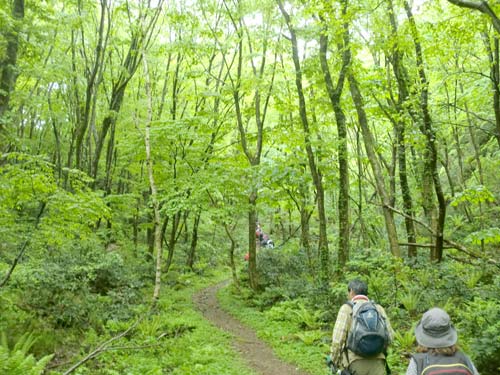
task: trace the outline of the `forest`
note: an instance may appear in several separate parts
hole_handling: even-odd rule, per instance
[[[459,334],[459,343],[482,375],[500,374],[500,18],[500,2],[487,0],[0,0],[0,375],[256,374],[231,346],[231,336],[210,324],[192,303],[196,292],[224,282],[217,295],[222,308],[254,330],[281,358],[311,375],[328,374],[323,357],[328,353],[334,320],[345,299],[349,280],[362,277],[369,285],[369,296],[384,307],[396,334],[387,356],[393,374],[404,374],[415,345],[414,328],[424,312],[437,305],[448,312]],[[255,233],[260,228],[273,240],[273,248],[262,247]]]

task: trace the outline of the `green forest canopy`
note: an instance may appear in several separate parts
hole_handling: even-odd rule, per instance
[[[0,189],[0,290],[12,301],[32,301],[3,310],[13,313],[18,309],[62,328],[90,322],[91,296],[104,296],[124,306],[139,302],[136,288],[154,285],[153,300],[157,301],[171,273],[202,270],[220,263],[230,264],[237,283],[244,253],[249,253],[249,264],[241,276],[245,284],[257,293],[272,285],[265,262],[257,263],[256,225],[259,221],[283,255],[304,257],[305,275],[319,285],[341,279],[342,272],[352,271],[353,260],[388,257],[390,266],[419,262],[425,267],[443,267],[453,275],[463,266],[471,287],[482,287],[484,295],[467,296],[480,305],[499,290],[500,193],[500,69],[498,4],[484,1],[339,0],[331,1],[234,0],[162,1],[94,0],[48,1],[0,0]],[[88,302],[72,311],[60,307],[75,304],[70,291],[82,286],[82,298]],[[127,300],[109,296],[127,285]],[[0,328],[12,330],[15,324],[0,323]],[[493,305],[478,310],[495,311]]]

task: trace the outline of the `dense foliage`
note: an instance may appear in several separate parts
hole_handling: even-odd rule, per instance
[[[224,373],[230,369],[250,374],[229,349],[228,338],[207,327],[188,302],[192,290],[212,269],[230,269],[235,294],[224,293],[225,304],[260,330],[284,357],[315,373],[323,371],[322,360],[336,313],[345,298],[345,282],[359,275],[369,281],[371,296],[385,306],[398,334],[389,361],[401,373],[414,346],[412,327],[427,308],[438,305],[446,309],[460,331],[460,344],[471,356],[483,375],[494,375],[500,371],[500,255],[500,87],[499,4],[490,0],[468,8],[460,0],[307,1],[255,0],[142,1],[121,0],[0,0],[0,327],[0,369],[7,373],[155,374]],[[263,249],[255,236],[257,221],[276,244],[275,249]],[[214,345],[201,350],[198,343],[210,335]]]

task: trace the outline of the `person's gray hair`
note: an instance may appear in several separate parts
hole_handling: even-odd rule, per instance
[[[359,279],[354,279],[349,282],[348,287],[348,292],[352,291],[357,295],[368,295],[368,288],[367,284],[363,281]]]

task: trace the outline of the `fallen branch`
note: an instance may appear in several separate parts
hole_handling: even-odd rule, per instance
[[[117,335],[104,342],[78,362],[76,363],[63,373],[63,375],[67,375],[72,373],[78,368],[90,360],[96,357],[102,353],[111,350],[118,348],[110,346],[110,344],[116,341],[125,336],[135,328],[139,323],[143,321],[146,316],[152,311],[150,309],[148,312],[138,319],[128,328],[124,331]]]
[[[483,260],[499,268],[500,268],[500,264],[496,260],[489,258],[485,258],[480,255],[478,255],[473,252],[469,250],[464,246],[454,241],[444,238],[443,237],[443,242],[449,245],[445,248],[453,248],[459,251],[464,253],[473,258]],[[427,224],[391,206],[387,206],[390,210],[406,218],[408,218],[427,229],[432,236],[437,237],[436,232]],[[427,247],[429,245],[408,244],[406,245],[411,245],[423,247]]]
[[[4,278],[0,284],[0,288],[2,288],[8,281],[17,265],[23,256],[29,244],[32,237],[32,235],[29,235],[28,237],[21,248],[18,254],[14,260],[12,264]],[[33,232],[37,229],[46,206],[46,202],[42,202],[40,210],[38,215],[37,216],[35,224],[33,230]]]
[[[410,243],[400,243],[397,245],[404,246],[410,246],[426,248],[430,248],[435,247],[435,244],[428,244]],[[443,246],[443,248],[456,248],[453,246]]]

